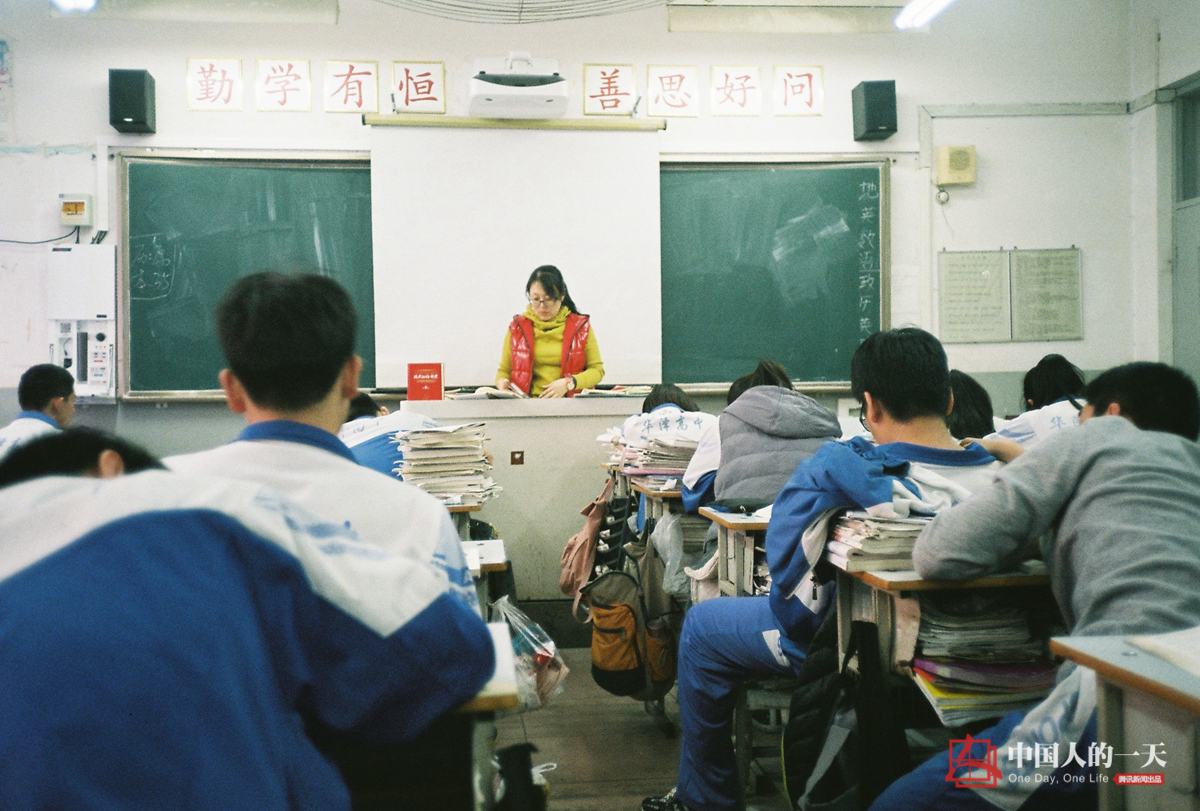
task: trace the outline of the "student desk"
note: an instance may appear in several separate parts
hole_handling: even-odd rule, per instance
[[[669,490],[656,489],[643,482],[634,481],[629,484],[632,491],[645,497],[645,519],[659,519],[668,512],[675,512],[682,511],[682,493],[679,489]],[[673,510],[672,506],[679,508]]]
[[[477,512],[482,509],[482,505],[478,504],[464,505],[461,504],[457,505],[447,505],[447,509],[450,514],[456,530],[461,540],[465,542],[470,540],[470,513]]]
[[[1123,636],[1057,637],[1051,640],[1050,651],[1094,670],[1098,677],[1098,741],[1113,747],[1112,768],[1100,768],[1106,780],[1098,785],[1100,811],[1151,809],[1165,811],[1200,810],[1200,677],[1126,641]],[[1115,782],[1116,773],[1163,774],[1163,785],[1121,785]],[[1148,745],[1164,744],[1158,751],[1166,766],[1149,761]],[[1137,751],[1137,757],[1119,757]]]
[[[493,623],[488,626],[496,653],[496,667],[491,678],[471,701],[440,718],[411,743],[391,745],[370,745],[318,724],[308,725],[309,736],[337,765],[350,790],[354,809],[420,808],[424,811],[489,811],[494,807],[492,759],[496,712],[517,708],[518,698],[513,651],[506,623]]]
[[[880,661],[901,674],[914,656],[920,622],[920,605],[917,596],[923,592],[971,589],[1001,589],[1050,586],[1042,563],[1030,561],[1018,571],[968,580],[924,580],[914,571],[875,571],[847,572],[838,568],[836,573],[839,650],[843,655],[849,640],[852,620],[863,620],[875,624],[878,629]]]
[[[722,595],[741,596],[754,594],[753,578],[755,563],[755,547],[764,548],[768,521],[755,516],[720,511],[707,507],[700,507],[699,514],[713,521],[718,526],[718,585]]]
[[[480,604],[486,615],[491,603],[491,575],[506,572],[509,566],[504,541],[499,539],[476,541],[466,541],[462,543],[467,566],[475,581]]]

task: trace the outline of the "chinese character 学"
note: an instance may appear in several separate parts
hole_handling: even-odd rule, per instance
[[[353,104],[358,107],[362,107],[364,102],[362,77],[369,77],[372,73],[366,70],[356,71],[352,64],[347,67],[346,73],[334,74],[334,78],[342,79],[342,83],[335,89],[332,95],[341,94],[341,104]]]
[[[598,100],[602,111],[615,109],[621,104],[621,97],[628,97],[630,93],[621,91],[619,83],[620,73],[619,67],[608,71],[600,70],[601,82],[597,93],[591,95],[590,97]]]
[[[953,782],[956,787],[962,788],[999,785],[1002,776],[997,764],[997,748],[987,739],[974,739],[968,734],[965,739],[952,739],[949,743],[949,770],[945,778],[946,782]]]
[[[279,107],[286,106],[289,92],[299,92],[302,78],[295,70],[291,62],[285,65],[275,65],[270,68],[269,76],[265,76],[263,81],[267,94],[277,96]]]

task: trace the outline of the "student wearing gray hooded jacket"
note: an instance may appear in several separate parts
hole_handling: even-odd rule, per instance
[[[700,437],[700,444],[684,477],[683,498],[686,510],[693,511],[714,499],[735,499],[751,501],[772,501],[789,479],[799,462],[809,457],[826,442],[840,437],[841,429],[835,414],[808,396],[794,391],[786,369],[775,361],[761,360],[753,372],[734,381],[727,396],[727,405],[716,426]]]

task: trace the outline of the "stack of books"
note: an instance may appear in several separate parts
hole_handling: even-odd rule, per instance
[[[621,460],[621,472],[630,475],[682,476],[685,471],[697,447],[695,440],[680,435],[664,435],[650,438],[643,443],[626,445]]]
[[[947,603],[936,604],[930,599],[922,599],[917,655],[913,661],[913,678],[945,726],[955,726],[998,717],[1014,710],[1027,710],[1042,700],[1055,685],[1056,665],[1047,659],[1044,641],[1032,637],[1027,614],[1022,608],[993,601],[959,601],[953,611],[946,610]]]
[[[844,571],[900,571],[913,569],[912,550],[917,537],[931,517],[880,518],[861,511],[846,512],[833,522],[823,558]]]
[[[400,448],[401,457],[394,472],[407,483],[417,486],[449,505],[475,505],[497,496],[501,489],[488,474],[491,468],[483,449],[486,427],[486,423],[469,423],[458,425],[420,429],[397,433],[394,440]]]

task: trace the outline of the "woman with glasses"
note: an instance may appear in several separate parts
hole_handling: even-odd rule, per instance
[[[570,296],[560,271],[552,265],[542,265],[533,272],[526,284],[527,307],[523,315],[514,316],[503,344],[501,361],[496,380],[496,387],[503,390],[514,390],[525,395],[551,399],[572,396],[580,389],[595,387],[603,377],[604,369],[589,317],[580,313]]]

